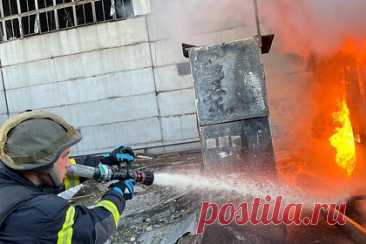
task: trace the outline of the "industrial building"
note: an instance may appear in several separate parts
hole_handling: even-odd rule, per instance
[[[41,0],[12,1],[2,0],[0,25],[2,31],[0,47],[1,73],[1,121],[5,120],[8,116],[28,109],[45,109],[57,113],[81,130],[84,138],[73,153],[77,155],[107,151],[121,143],[130,145],[136,149],[147,148],[156,152],[181,150],[200,147],[197,125],[193,81],[188,60],[182,56],[181,45],[183,41],[200,45],[230,41],[255,35],[255,24],[246,26],[233,22],[218,26],[208,27],[204,32],[195,34],[183,40],[169,36],[166,31],[159,27],[159,18],[163,12],[164,0],[151,1],[147,0],[120,1],[106,0],[85,0],[81,1]],[[282,81],[280,75],[285,74],[276,67],[291,73],[294,78],[296,68],[288,64],[290,60],[286,57],[274,54],[263,61],[272,64],[266,67],[268,86]],[[282,103],[281,94],[271,89],[270,98],[281,112]],[[274,122],[277,114],[273,113]]]

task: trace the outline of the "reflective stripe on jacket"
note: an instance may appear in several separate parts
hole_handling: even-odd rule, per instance
[[[12,187],[23,186],[36,192],[35,196],[19,203],[16,206],[7,216],[0,228],[0,243],[26,244],[55,243],[59,244],[82,243],[104,243],[110,237],[117,226],[120,216],[124,209],[125,203],[124,199],[117,193],[111,191],[104,195],[95,208],[91,209],[81,206],[70,206],[67,201],[54,194],[45,193],[39,188],[35,187],[32,183],[15,172],[3,166],[0,170],[0,190],[12,189]],[[0,201],[6,201],[5,198]]]

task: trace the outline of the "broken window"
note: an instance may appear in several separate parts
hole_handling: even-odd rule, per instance
[[[59,29],[64,29],[69,28],[75,26],[74,21],[74,14],[73,9],[72,7],[68,7],[66,8],[65,8],[57,10],[58,19],[59,25]]]
[[[37,34],[61,30],[78,26],[94,24],[95,23],[113,20],[124,19],[134,16],[134,12],[132,0],[0,0],[0,41],[4,41],[11,40]]]
[[[118,18],[127,18],[133,16],[134,12],[133,11],[132,1],[130,0],[115,0],[111,2],[115,4],[112,4],[111,11],[111,15],[113,15],[117,17]]]

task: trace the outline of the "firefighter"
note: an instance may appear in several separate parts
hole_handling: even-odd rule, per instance
[[[0,239],[0,243],[28,244],[35,243],[55,243],[59,244],[82,243],[105,243],[116,229],[127,200],[131,199],[134,192],[134,180],[128,180],[112,184],[110,188],[97,203],[95,208],[90,209],[83,206],[72,206],[65,200],[56,195],[63,186],[67,168],[70,164],[69,154],[72,146],[82,140],[79,132],[57,115],[44,111],[29,111],[14,116],[6,121],[0,129]],[[122,147],[103,157],[90,157],[80,158],[76,160],[89,165],[99,163],[98,160],[108,164],[118,163],[115,153],[120,153],[130,160],[134,159],[134,154],[131,149]],[[69,186],[76,181],[69,179]],[[70,161],[75,163],[75,159]]]

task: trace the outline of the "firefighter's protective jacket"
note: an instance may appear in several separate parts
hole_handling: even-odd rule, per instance
[[[0,163],[0,243],[27,244],[55,243],[60,244],[80,243],[84,244],[91,243],[105,243],[116,228],[125,206],[125,200],[119,194],[112,191],[107,192],[97,204],[95,208],[91,209],[81,206],[70,206],[67,201],[59,197],[55,194],[45,192],[42,188],[36,186],[31,182],[16,172],[6,167]],[[76,182],[73,179],[68,184]]]

